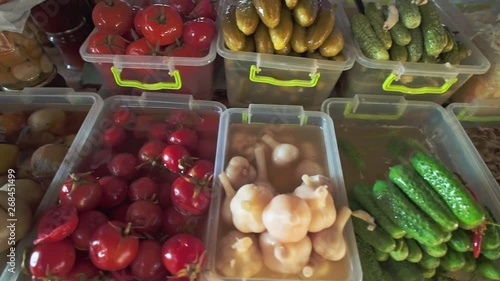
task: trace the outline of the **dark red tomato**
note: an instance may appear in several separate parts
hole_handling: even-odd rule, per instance
[[[113,123],[117,126],[124,127],[126,127],[134,122],[135,118],[135,115],[130,109],[126,108],[121,108],[113,113],[112,118]]]
[[[120,205],[119,206],[112,209],[109,215],[110,220],[117,221],[126,222],[126,214],[130,204],[126,203]]]
[[[168,239],[162,246],[162,261],[167,270],[176,277],[187,277],[191,280],[196,280],[197,275],[199,274],[204,265],[206,252],[202,241],[198,238],[190,234],[180,233],[182,234],[177,234]]]
[[[148,142],[141,147],[138,153],[138,157],[140,162],[151,162],[155,161],[160,160],[162,153],[166,146],[166,144],[158,140],[153,140],[149,142]]]
[[[88,43],[87,52],[94,54],[125,54],[127,42],[120,35],[112,34],[101,31],[98,31],[92,34],[91,33]]]
[[[121,178],[114,176],[108,176],[99,179],[99,183],[102,188],[102,194],[99,206],[106,209],[112,208],[121,204],[127,197],[128,193],[128,189],[127,182]]]
[[[160,123],[152,125],[149,131],[149,137],[152,139],[159,140],[163,142],[168,142],[168,137],[171,131],[171,126],[165,123]]]
[[[72,233],[76,228],[79,220],[76,208],[73,206],[68,206],[56,205],[49,208],[43,212],[39,221],[37,229],[37,239],[32,242],[36,245],[42,243],[56,242],[64,239]]]
[[[133,24],[133,8],[126,1],[120,0],[104,0],[96,3],[94,8],[92,12],[92,20],[96,28],[103,31],[120,34],[132,28]]]
[[[168,3],[169,6],[171,6],[177,10],[183,17],[187,17],[192,10],[194,9],[195,5],[194,1],[192,0],[169,0]]]
[[[95,209],[98,205],[101,198],[102,192],[100,185],[97,183],[97,179],[92,175],[87,173],[88,174],[73,174],[68,177],[62,187],[59,194],[60,202],[63,205],[69,205],[73,206],[80,212]]]
[[[134,29],[136,33],[140,36],[143,36],[142,31],[141,24],[141,20],[140,20],[143,15],[143,9],[141,8],[137,8],[134,18]]]
[[[142,281],[150,281],[154,280],[159,276],[164,276],[167,272],[162,262],[162,244],[154,240],[144,240],[140,242],[138,253],[136,257],[132,262],[130,267],[133,275]]]
[[[99,178],[110,174],[109,173],[107,166],[107,162],[112,158],[114,153],[111,148],[107,147],[104,148],[99,150],[98,150],[89,157],[89,162],[88,166],[92,173],[96,178]]]
[[[184,233],[189,232],[189,226],[188,221],[184,215],[177,210],[172,206],[163,211],[162,220],[162,230],[164,234],[173,235],[179,233]]]
[[[130,184],[128,196],[129,200],[133,201],[144,200],[148,200],[150,201],[158,198],[159,194],[159,188],[157,184],[151,179],[147,177],[142,177],[135,180]]]
[[[186,148],[182,146],[178,145],[169,145],[163,150],[162,155],[162,160],[164,165],[171,171],[175,173],[179,173],[186,172],[192,164],[192,159],[190,154]]]
[[[214,162],[216,157],[217,144],[217,140],[214,138],[203,138],[199,140],[196,154],[195,155],[199,158],[208,160]]]
[[[159,229],[161,225],[161,218],[162,212],[161,207],[154,203],[150,201],[144,200],[140,200],[132,203],[129,207],[127,211],[127,222],[132,223],[133,228],[141,233],[157,234],[156,233]]]
[[[172,204],[170,196],[170,183],[165,183],[159,186],[158,198],[158,202],[161,208],[162,207],[164,209],[168,207]]]
[[[168,143],[174,145],[179,145],[184,146],[189,152],[194,153],[195,152],[198,144],[198,139],[197,135],[195,131],[189,128],[183,128],[176,130],[169,135],[168,139]]]
[[[158,4],[145,8],[142,14],[142,17],[138,19],[142,34],[150,42],[155,45],[165,46],[174,43],[182,37],[183,21],[179,13],[173,8],[167,5],[159,4]]]
[[[64,277],[62,281],[74,281],[91,280],[99,275],[99,271],[97,267],[94,266],[90,260],[81,260],[76,262],[73,268],[70,273],[66,276]]]
[[[159,46],[153,44],[146,40],[146,38],[138,38],[140,39],[136,40],[127,46],[126,53],[128,55],[142,55],[155,56],[164,54],[160,51],[160,50]]]
[[[103,134],[103,144],[110,147],[117,147],[123,144],[127,139],[127,135],[126,131],[122,128],[113,126],[113,127],[106,129]]]
[[[34,277],[62,277],[68,275],[72,270],[75,264],[75,259],[76,251],[72,243],[69,239],[65,239],[55,242],[48,242],[35,246],[31,254],[29,261],[29,270]]]
[[[180,110],[171,110],[168,115],[165,121],[173,127],[186,127],[191,128],[198,123],[201,122],[201,119],[196,113],[184,110],[178,109]],[[181,47],[177,49],[174,49],[174,51],[183,49]],[[187,48],[192,48],[188,46]]]
[[[200,50],[190,45],[184,44],[171,49],[166,50],[165,55],[173,57],[182,57],[197,58],[201,58],[207,55],[207,52],[205,51]],[[185,69],[188,67],[185,67],[181,69]]]
[[[86,212],[80,214],[79,221],[78,225],[74,231],[71,235],[71,239],[76,247],[81,250],[89,250],[89,243],[90,239],[97,228],[104,224],[108,222],[106,215],[101,212],[94,210]]]
[[[110,275],[109,279],[102,280],[105,281],[137,281],[133,275],[129,267],[126,268],[121,270],[115,271],[109,271]]]
[[[201,118],[201,122],[197,123],[194,128],[198,134],[199,138],[212,138],[216,139],[218,135],[219,123],[219,115],[217,114],[204,114]]]
[[[194,164],[192,168],[189,169],[186,175],[188,177],[195,181],[196,183],[202,187],[206,187],[210,188],[211,186],[211,181],[213,177],[214,170],[214,166],[213,162],[206,160],[197,160]]]
[[[207,212],[210,202],[210,191],[206,187],[202,187],[198,186],[194,183],[187,181],[185,177],[180,177],[174,181],[171,187],[171,199],[174,207],[182,213],[186,215],[192,215],[194,216],[201,215]]]
[[[212,0],[200,0],[192,11],[189,16],[190,19],[194,19],[202,17],[206,17],[211,19],[215,22],[217,17],[217,13],[211,1]]]
[[[210,49],[212,42],[216,35],[216,28],[215,24],[213,20],[209,18],[197,18],[184,24],[183,33],[183,41],[184,43],[192,46],[201,51]]]
[[[136,122],[133,130],[136,138],[141,139],[146,138],[148,135],[149,129],[150,129],[152,125],[157,124],[157,123],[162,121],[161,118],[155,115],[139,115],[141,116],[137,116]]]
[[[124,269],[133,261],[137,254],[139,246],[139,238],[130,235],[130,231],[131,225],[116,221],[112,221],[100,226],[94,233],[90,241],[89,256],[93,264],[99,269],[113,271]]]
[[[129,153],[120,153],[113,157],[109,163],[108,162],[108,167],[111,174],[117,176],[125,178],[130,178],[134,176],[137,170],[136,167],[138,164],[137,158],[133,155]]]

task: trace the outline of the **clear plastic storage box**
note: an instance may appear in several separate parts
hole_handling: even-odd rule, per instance
[[[215,169],[214,195],[209,215],[207,241],[210,246],[207,253],[207,280],[252,280],[256,281],[271,280],[303,280],[300,274],[281,274],[271,271],[264,265],[256,274],[249,278],[237,277],[226,277],[220,270],[219,265],[223,262],[218,260],[225,255],[220,251],[225,247],[231,247],[220,243],[227,240],[221,240],[234,226],[229,226],[227,221],[223,219],[222,209],[225,194],[220,177],[231,157],[238,155],[245,157],[252,163],[257,163],[258,178],[262,179],[257,152],[253,150],[258,143],[265,144],[258,140],[265,134],[271,135],[277,142],[295,143],[299,148],[302,159],[310,159],[308,155],[317,155],[315,159],[316,163],[322,163],[323,175],[329,179],[333,187],[333,196],[337,212],[343,206],[347,206],[347,200],[332,119],[322,112],[304,111],[302,106],[268,105],[250,104],[248,108],[232,108],[225,111],[221,117],[218,142],[217,157]],[[347,246],[347,255],[339,261],[333,262],[328,261],[327,267],[319,266],[321,273],[309,280],[339,280],[362,281],[362,272],[352,226],[349,220],[343,233]],[[265,169],[268,179],[279,194],[291,193],[302,182],[298,176],[298,185],[291,184],[299,173],[292,171],[289,165],[286,171],[271,162],[270,149],[265,147],[266,154],[261,156],[267,164]]]
[[[220,115],[225,109],[224,105],[217,102],[194,100],[191,95],[180,96],[175,94],[157,93],[146,92],[139,96],[123,96],[117,95],[107,98],[101,107],[92,114],[93,118],[84,124],[79,135],[75,141],[76,144],[71,150],[66,158],[65,163],[58,172],[56,178],[51,185],[38,210],[37,217],[49,207],[57,203],[59,199],[59,191],[61,185],[70,173],[84,173],[89,171],[88,163],[89,157],[101,148],[102,144],[102,136],[104,131],[111,126],[110,114],[115,110],[124,109],[136,114],[149,114],[153,115],[164,114],[171,111],[184,112],[195,112]],[[32,228],[25,238],[17,247],[16,252],[17,262],[18,262],[15,273],[5,272],[0,280],[4,281],[21,280],[31,280],[31,276],[22,271],[20,267],[21,258],[25,250],[32,245],[33,241],[36,237],[36,228]],[[37,225],[37,218],[35,218],[33,225]],[[100,160],[110,160],[108,158]]]
[[[455,24],[452,14],[448,14],[449,9],[457,9],[447,1],[437,1],[433,0],[440,12],[443,24],[447,25],[453,32],[458,32],[457,37],[472,51],[470,56],[459,65],[417,63],[373,60],[366,57],[355,43],[353,50],[356,62],[351,70],[347,71],[341,85],[340,95],[344,97],[352,97],[357,94],[388,95],[404,96],[409,100],[431,101],[440,104],[444,103],[470,78],[474,75],[483,74],[489,69],[490,64],[483,54],[471,41],[467,34],[463,33],[459,25]]]
[[[228,102],[231,107],[247,107],[250,103],[259,104],[276,104],[299,105],[303,106],[307,109],[318,109],[323,101],[330,96],[341,74],[352,67],[354,62],[354,57],[350,49],[349,30],[347,19],[340,0],[329,0],[337,6],[335,24],[339,26],[344,36],[345,46],[341,54],[345,57],[345,61],[322,60],[299,57],[277,55],[252,52],[232,51],[225,46],[221,28],[217,43],[217,52],[225,60],[225,71]],[[221,0],[219,6],[219,11],[223,11],[229,5],[236,3],[236,0]]]
[[[103,103],[102,99],[95,93],[90,93],[76,92],[72,89],[62,88],[25,88],[22,92],[4,93],[0,95],[0,112],[3,113],[24,111],[28,112],[46,108],[58,108],[67,112],[80,113],[85,114],[85,118],[69,149],[67,154],[54,177],[48,180],[52,182],[45,192],[42,200],[39,204],[37,209],[33,214],[33,221],[48,202],[54,198],[54,188],[63,181],[68,173],[72,158],[83,146],[82,140],[86,138],[88,134],[88,126],[94,122],[98,112],[102,109]],[[31,239],[28,232],[16,245],[16,249],[14,261],[15,265],[15,270],[11,264],[6,266],[5,260],[7,253],[2,253],[0,268],[3,270],[0,280],[10,281],[15,280],[18,273],[19,273],[24,250],[27,245],[31,244]],[[20,171],[15,169],[15,180],[21,180]],[[8,258],[9,263],[12,258]]]
[[[435,156],[452,171],[459,174],[467,185],[478,195],[479,201],[490,209],[497,221],[500,219],[500,191],[482,161],[479,154],[455,120],[447,111],[436,103],[417,101],[406,101],[404,97],[388,96],[357,95],[353,98],[332,98],[325,101],[321,109],[332,117],[335,126],[338,143],[347,140],[353,145],[349,151],[356,150],[364,160],[366,165],[363,172],[357,171],[352,154],[341,149],[341,158],[347,192],[353,184],[360,182],[373,185],[375,179],[386,180],[388,175],[388,168],[394,165],[404,163],[409,160],[399,149],[399,144],[406,143],[414,145]]]

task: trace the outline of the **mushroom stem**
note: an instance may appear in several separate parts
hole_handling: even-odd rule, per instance
[[[222,172],[223,173],[219,174],[219,179],[222,185],[226,195],[222,206],[221,214],[222,218],[226,223],[231,224],[233,223],[233,218],[232,213],[230,207],[230,203],[231,201],[234,197],[236,193],[232,186],[226,173]]]
[[[263,141],[273,149],[277,147],[280,143],[279,143],[270,136],[268,134],[264,134],[262,137],[262,141]]]
[[[263,145],[258,145],[255,149],[254,151],[256,160],[257,172],[257,177],[255,181],[255,183],[268,183],[267,167],[266,162],[264,149],[265,149]]]
[[[230,182],[228,177],[227,177],[226,173],[222,172],[219,176],[219,179],[225,192],[226,196],[231,198],[234,197],[235,193],[236,193]]]

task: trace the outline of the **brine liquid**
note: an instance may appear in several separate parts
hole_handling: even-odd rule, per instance
[[[227,150],[226,164],[233,156],[245,156],[252,162],[254,158],[250,148],[258,142],[263,134],[267,133],[280,143],[289,143],[295,145],[299,148],[302,157],[315,161],[323,167],[323,174],[328,177],[330,176],[327,164],[325,145],[321,128],[317,126],[279,125],[263,125],[231,124],[229,128],[229,136],[227,146]],[[302,183],[301,175],[296,173],[295,170],[300,160],[288,167],[284,168],[278,168],[272,162],[272,149],[266,145],[266,163],[269,181],[279,193],[290,193]],[[335,262],[327,261],[325,266],[321,266],[311,279],[318,280],[345,280],[349,277],[350,271],[350,264],[349,253],[342,260]],[[251,278],[272,279],[304,279],[303,276],[297,275],[276,273],[268,269],[264,266],[262,270]],[[224,236],[230,230],[234,229],[234,226],[220,222],[218,237]],[[255,161],[251,163],[255,166]]]

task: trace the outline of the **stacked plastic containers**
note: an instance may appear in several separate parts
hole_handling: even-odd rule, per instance
[[[330,96],[341,74],[352,67],[355,59],[350,51],[349,29],[347,18],[343,9],[341,1],[329,0],[335,7],[335,25],[343,34],[346,42],[341,54],[345,60],[340,61],[300,57],[289,55],[266,54],[262,53],[241,51],[232,51],[225,45],[222,30],[220,30],[217,45],[217,53],[224,58],[225,65],[226,85],[229,105],[233,107],[247,107],[250,103],[261,104],[276,104],[299,105],[303,106],[307,109],[318,109],[323,101]],[[239,5],[237,0],[222,0],[219,4],[219,22],[229,5]]]
[[[315,111],[306,111],[300,106],[250,104],[248,108],[232,108],[225,111],[221,117],[215,172],[214,192],[208,224],[207,240],[210,246],[207,253],[207,280],[244,280],[248,278],[252,280],[302,280],[306,276],[312,280],[325,280],[362,281],[362,272],[352,227],[350,220],[340,234],[331,228],[327,230],[337,233],[328,243],[345,243],[347,253],[343,256],[338,249],[339,257],[334,261],[309,258],[308,246],[310,233],[304,238],[296,237],[300,242],[285,244],[281,244],[268,238],[272,227],[265,223],[266,228],[259,233],[257,224],[253,224],[251,219],[246,219],[244,214],[236,215],[238,198],[243,199],[245,195],[236,195],[231,201],[231,207],[227,203],[230,188],[238,189],[239,194],[247,194],[242,189],[247,190],[249,186],[241,187],[229,178],[227,182],[221,174],[225,171],[228,178],[236,166],[231,169],[228,165],[236,165],[235,156],[245,157],[257,169],[257,178],[254,182],[261,187],[255,189],[255,198],[267,199],[264,185],[276,191],[266,209],[271,208],[277,197],[288,196],[301,184],[301,176],[305,173],[324,176],[330,186],[329,190],[333,195],[334,204],[338,214],[334,223],[342,221],[339,209],[348,205],[332,119],[324,113]],[[268,145],[274,141],[278,143],[289,143],[298,147],[300,156],[293,164],[289,163],[282,166],[273,160],[275,151]],[[261,249],[262,256],[251,250],[245,252],[246,263],[242,264],[240,258],[236,259],[234,264],[228,259],[231,255],[231,237],[246,240],[252,239],[251,247]],[[275,256],[279,260],[280,249],[291,255],[283,256],[283,263],[280,269],[273,260]],[[258,233],[238,233],[246,224]],[[257,210],[265,201],[248,201]],[[300,163],[316,167],[316,169],[305,171]],[[282,211],[282,220],[286,220],[287,215],[285,202]],[[232,221],[227,216],[229,206],[233,215]],[[301,203],[293,203],[293,208],[302,208]],[[283,227],[281,234],[288,231]],[[326,205],[322,211],[328,212]],[[297,214],[297,222],[302,219]],[[294,231],[303,232],[297,227]],[[304,251],[308,254],[304,260]]]
[[[452,31],[457,32],[456,36],[472,51],[470,56],[459,65],[417,63],[390,61],[380,61],[367,58],[361,51],[356,42],[353,49],[356,62],[351,70],[346,73],[344,82],[341,86],[340,95],[344,97],[352,97],[357,94],[390,95],[404,96],[409,100],[431,101],[440,104],[444,103],[468,80],[474,75],[484,74],[490,68],[490,64],[483,54],[471,41],[467,34],[463,33],[454,21],[453,16],[447,12],[456,8],[447,1],[432,1],[437,7],[441,15],[442,20]]]
[[[34,149],[46,143],[51,143],[50,139],[51,133],[46,131],[35,132],[28,126],[23,126],[15,144],[8,140],[12,138],[8,131],[2,130],[2,145],[10,147],[1,151],[3,160],[7,161],[16,150],[13,146],[17,146],[18,156],[16,160],[16,167],[9,167],[14,169],[15,173],[9,178],[15,185],[17,196],[21,200],[21,194],[26,194],[26,190],[21,190],[21,181],[31,179],[40,184],[45,192],[37,208],[32,205],[31,213],[22,218],[18,218],[16,229],[16,234],[21,235],[21,228],[28,223],[29,229],[33,226],[37,216],[47,203],[54,195],[53,189],[65,180],[71,166],[72,160],[82,148],[83,141],[89,135],[88,126],[94,122],[97,115],[102,110],[103,102],[99,96],[93,93],[80,93],[71,89],[59,88],[26,88],[22,92],[14,93],[5,93],[0,96],[0,108],[1,116],[5,114],[19,114],[19,112],[30,114],[38,110],[47,109],[56,109],[65,111],[64,129],[65,133],[70,131],[75,134],[72,142],[58,142],[56,138],[51,142],[66,146],[68,152],[54,177],[33,177],[30,172],[26,174],[27,169],[23,162],[28,160],[28,171],[32,169],[29,160]],[[6,251],[1,253],[1,265],[2,274],[0,280],[16,280],[21,267],[24,248],[31,243],[28,232],[24,234],[16,244],[14,253]],[[50,115],[46,112],[40,122],[54,122],[54,114]],[[20,216],[23,212],[22,204],[18,201],[16,215]],[[5,118],[2,118],[2,129],[10,128]],[[44,123],[30,123],[42,127]],[[38,192],[33,190],[31,196]],[[66,136],[62,134],[57,137]],[[51,161],[48,157],[46,161]]]

